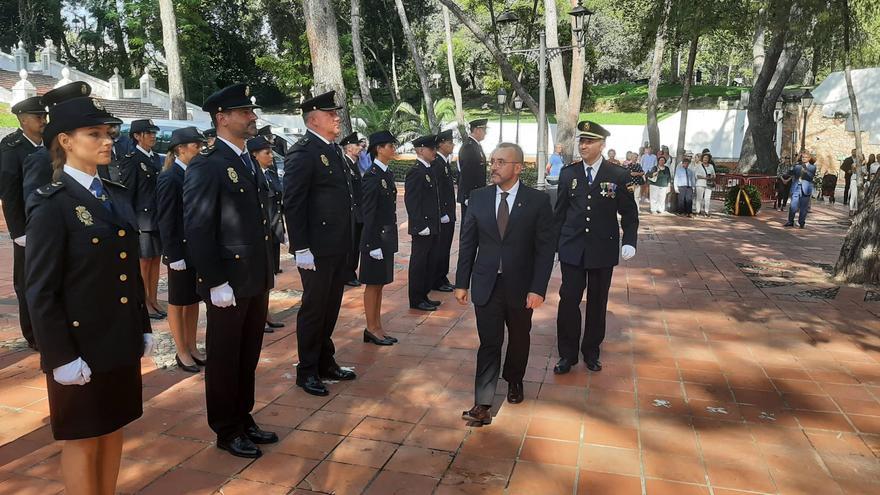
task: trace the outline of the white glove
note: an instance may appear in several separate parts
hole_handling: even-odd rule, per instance
[[[232,306],[236,306],[236,303],[233,290],[229,284],[226,282],[221,285],[210,289],[211,303],[215,306],[221,308]]]
[[[466,206],[468,206],[468,199],[465,199],[464,204]]]
[[[143,356],[148,356],[152,355],[154,348],[154,338],[152,333],[144,333],[143,336],[144,345],[144,349]]]
[[[633,246],[629,245],[623,245],[621,249],[621,258],[625,261],[632,259],[636,254],[636,250]]]
[[[289,246],[289,239],[286,233],[283,236],[283,240],[282,244],[286,246]]]
[[[26,237],[27,236],[23,235],[13,240],[14,243],[21,247],[26,247]]]
[[[169,264],[169,268],[176,271],[182,271],[186,270],[186,264],[184,259],[183,259],[176,261]]]
[[[450,222],[450,219],[448,215],[443,215],[440,220],[440,221],[442,224],[446,224]]]
[[[316,270],[315,260],[313,255],[308,247],[307,249],[301,250],[296,251],[295,258],[297,267],[306,270]]]
[[[374,249],[369,252],[370,257],[377,260],[382,260],[384,259],[383,254],[381,249]]]
[[[427,236],[431,233],[429,228],[427,226],[426,228],[419,232],[418,235],[423,236]]]
[[[76,360],[56,368],[53,371],[53,376],[56,382],[62,385],[83,385],[89,382],[92,372],[84,360],[78,357]]]

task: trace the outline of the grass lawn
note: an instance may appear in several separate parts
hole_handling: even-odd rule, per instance
[[[647,98],[648,90],[648,84],[624,83],[594,86],[592,91],[597,100],[611,100],[621,98]],[[736,87],[701,85],[691,86],[691,97],[727,97],[734,98],[739,96],[741,92],[750,89],[746,87]],[[663,84],[658,87],[658,98],[680,97],[682,91],[682,86],[678,84]]]
[[[11,113],[9,105],[4,103],[0,103],[0,127],[17,128],[19,125],[17,117]]]
[[[636,112],[627,113],[623,112],[591,112],[580,114],[579,120],[589,120],[602,125],[645,125],[647,121],[647,116],[644,112],[640,113]],[[471,120],[478,118],[488,118],[491,124],[497,124],[499,120],[499,115],[497,111],[465,109],[466,119]],[[520,116],[520,123],[535,123],[537,120],[531,112],[523,111]],[[505,113],[504,118],[505,122],[515,122],[515,115]],[[665,112],[658,113],[658,119],[662,120],[668,117],[672,113]],[[556,123],[555,114],[548,114],[548,118],[551,123]]]

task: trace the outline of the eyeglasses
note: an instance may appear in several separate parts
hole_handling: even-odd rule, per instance
[[[498,158],[500,159],[491,159],[489,163],[494,168],[500,168],[506,165],[511,164],[509,165],[514,165],[523,162],[515,161],[505,161],[505,160]]]

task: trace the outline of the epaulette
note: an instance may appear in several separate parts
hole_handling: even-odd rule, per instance
[[[22,142],[23,138],[23,132],[20,128],[15,131],[7,135],[0,140],[0,149],[7,148],[13,148],[17,146]]]
[[[130,158],[134,156],[136,152],[136,150],[130,152],[125,155],[124,154],[124,158]]]
[[[304,136],[298,140],[295,144],[297,145],[304,146],[308,144],[311,140],[309,136]]]
[[[203,156],[208,156],[213,153],[216,149],[216,146],[212,145],[210,146],[205,147],[199,152]]]
[[[112,186],[125,190],[128,188],[126,186],[120,183],[107,179],[102,178],[101,180],[103,184]]]
[[[39,187],[36,191],[40,196],[45,197],[49,197],[64,188],[64,184],[60,181],[56,181],[49,184]]]
[[[583,162],[580,160],[575,160],[577,161],[572,161],[572,162],[568,164],[563,166],[563,168],[566,168],[573,165],[578,164]]]

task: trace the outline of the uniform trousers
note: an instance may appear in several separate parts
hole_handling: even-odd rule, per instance
[[[301,307],[297,315],[297,340],[299,360],[297,367],[297,379],[302,380],[309,376],[319,376],[320,372],[326,371],[337,366],[334,359],[335,347],[332,341],[332,335],[340,310],[344,289],[344,285],[351,275],[348,255],[339,255],[315,257],[316,270],[299,269],[303,287]]]
[[[348,261],[349,262],[350,276],[347,277],[347,281],[351,281],[358,280],[357,272],[360,258],[359,254],[360,243],[363,227],[363,223],[355,222],[353,227],[353,240],[352,251],[353,255],[351,255]]]
[[[205,380],[208,423],[220,441],[226,441],[244,433],[245,429],[256,424],[250,414],[254,406],[255,372],[259,361],[268,306],[268,292],[257,296],[236,298],[236,305],[222,308],[213,305],[208,298],[206,302],[207,310],[206,351],[210,358],[205,369]]]
[[[843,197],[844,204],[849,204],[850,193],[851,189],[851,180],[853,173],[851,172],[844,172],[845,178],[844,199]]]
[[[505,288],[503,276],[499,274],[488,302],[482,306],[475,306],[475,313],[480,344],[477,355],[475,383],[475,404],[488,405],[492,404],[501,365],[501,356],[506,324],[508,332],[508,345],[501,376],[509,383],[521,383],[525,373],[529,356],[531,323],[533,310],[525,308],[525,297],[513,296]]]
[[[25,248],[15,244],[13,246],[13,286],[19,305],[19,321],[21,330],[23,336],[29,344],[35,343],[32,326],[26,299],[25,268]]]
[[[600,346],[605,336],[607,303],[614,267],[586,268],[561,262],[562,283],[560,289],[560,299],[557,318],[558,350],[560,357],[564,358],[576,364],[579,347],[585,360],[598,360],[600,352]],[[580,305],[585,289],[587,290],[586,321],[583,332],[583,339],[581,342],[581,325],[582,319]]]
[[[807,215],[809,211],[811,196],[802,192],[801,186],[796,184],[791,193],[791,201],[788,222],[793,224],[796,211],[798,214],[798,222],[800,226],[804,226],[806,221]]]
[[[277,275],[280,271],[280,248],[281,244],[278,240],[273,238],[271,245],[271,249],[273,268],[273,273]]]
[[[700,214],[702,209],[703,213],[709,214],[711,201],[712,188],[705,186],[698,186],[694,189],[696,193],[693,202],[695,214]]]
[[[433,252],[438,249],[438,241],[439,235],[433,234],[423,236],[417,235],[412,235],[411,252],[408,274],[408,287],[409,303],[411,307],[427,300],[429,291],[432,289],[434,270],[431,263],[435,256]]]
[[[434,258],[431,263],[435,270],[432,279],[432,284],[431,288],[434,289],[450,283],[447,277],[449,270],[451,248],[453,241],[455,226],[455,222],[451,221],[445,224],[441,223],[436,248],[431,251]]]

